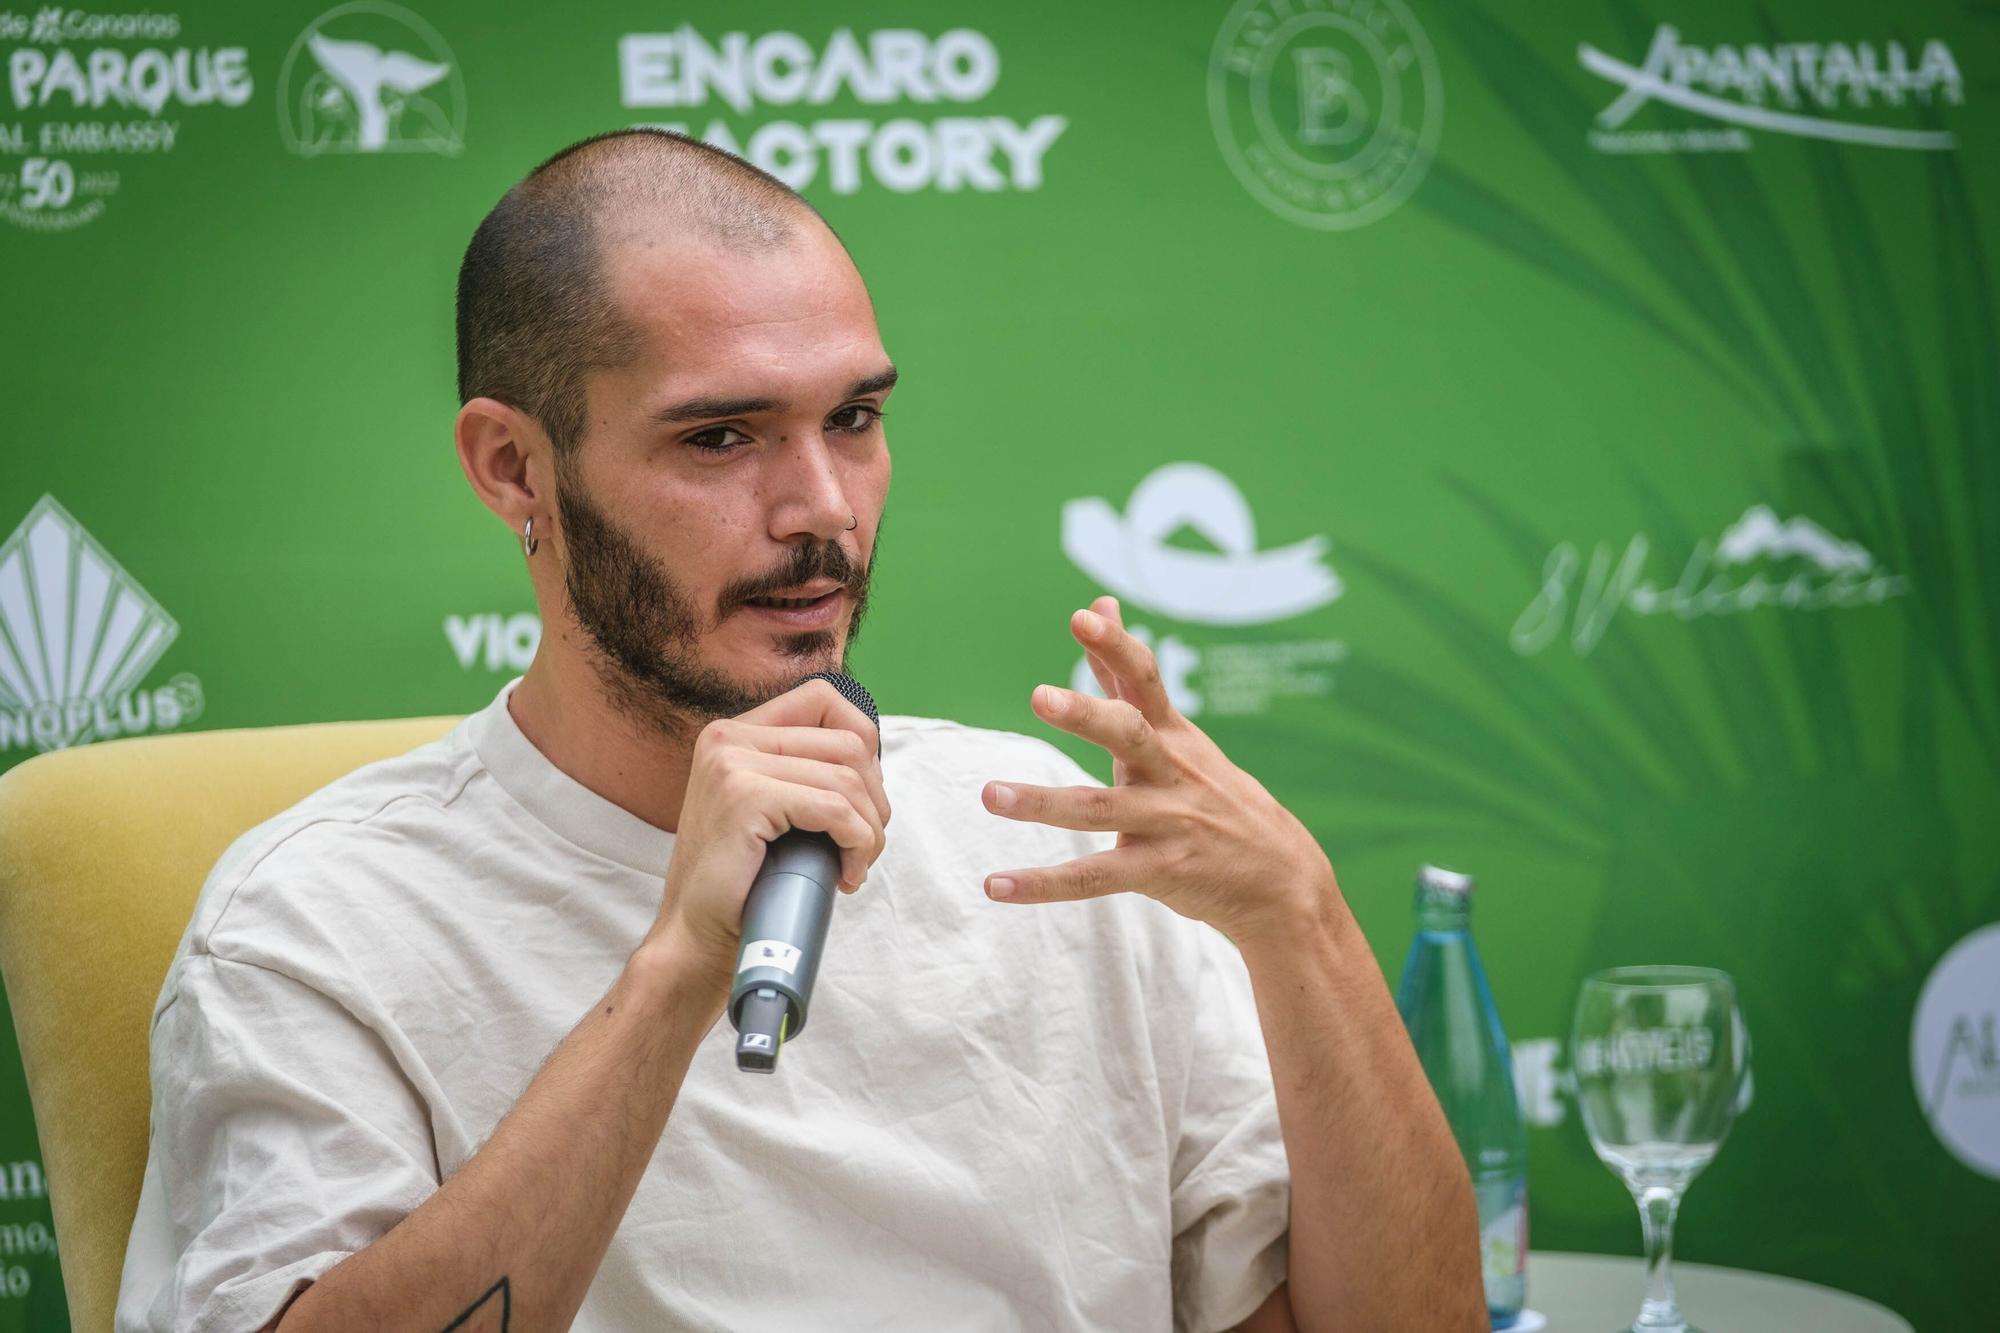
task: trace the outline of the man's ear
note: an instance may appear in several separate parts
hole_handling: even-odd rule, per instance
[[[552,459],[548,440],[535,419],[511,405],[490,397],[476,397],[462,405],[454,422],[456,450],[464,474],[478,498],[517,534],[529,517],[539,517],[538,528],[553,521]]]

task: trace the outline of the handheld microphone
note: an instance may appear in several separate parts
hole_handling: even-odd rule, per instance
[[[773,1073],[782,1044],[802,1032],[840,877],[840,850],[825,832],[791,829],[769,843],[764,862],[746,897],[742,920],[740,954],[727,1012],[739,1035],[735,1057],[739,1071]],[[826,679],[877,726],[879,755],[879,719],[876,704],[866,689],[846,674],[822,671],[803,677],[797,684]]]

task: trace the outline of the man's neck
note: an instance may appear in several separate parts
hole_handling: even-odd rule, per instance
[[[684,742],[665,737],[618,708],[607,696],[588,663],[575,660],[561,661],[547,652],[538,654],[508,700],[510,715],[529,741],[556,767],[586,788],[660,829],[676,833],[692,759],[693,731]]]

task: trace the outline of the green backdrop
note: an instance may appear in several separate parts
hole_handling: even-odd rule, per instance
[[[1315,829],[1392,980],[1408,942],[1411,873],[1429,859],[1478,876],[1477,928],[1531,1115],[1533,1243],[1544,1248],[1637,1252],[1632,1205],[1591,1152],[1563,1084],[1570,1006],[1585,971],[1629,961],[1711,963],[1737,975],[1754,1044],[1755,1101],[1682,1211],[1681,1256],[1822,1280],[1885,1302],[1925,1329],[1967,1326],[2000,1226],[2000,832],[2000,364],[1993,269],[2000,51],[1991,5],[1451,0],[1177,0],[1148,6],[574,2],[536,17],[456,0],[318,6],[285,0],[130,13],[45,9],[0,13],[8,104],[0,113],[5,459],[0,498],[0,765],[109,734],[472,710],[528,659],[537,629],[516,543],[469,494],[451,449],[454,268],[477,219],[535,161],[582,135],[633,122],[689,125],[799,182],[851,245],[903,379],[887,426],[897,465],[872,614],[854,665],[888,709],[1034,732],[1028,691],[1077,668],[1066,612],[1109,589],[1152,637],[1183,707]],[[29,1107],[12,1050],[0,1051],[0,1332],[66,1324]]]

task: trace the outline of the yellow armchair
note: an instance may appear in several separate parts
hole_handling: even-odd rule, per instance
[[[149,1147],[148,1031],[152,1008],[201,886],[222,852],[241,834],[358,766],[406,751],[450,731],[456,716],[215,731],[120,740],[38,755],[0,776],[0,977],[4,977],[39,1135],[68,1303],[75,1333],[110,1333],[122,1263]]]

